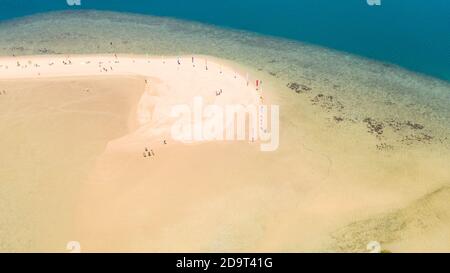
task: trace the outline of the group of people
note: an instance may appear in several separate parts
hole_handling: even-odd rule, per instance
[[[143,153],[143,156],[144,158],[151,157],[155,156],[155,154],[153,150],[154,149],[150,149],[147,147],[145,147],[145,149]],[[163,144],[166,145],[167,145],[167,141],[165,140],[163,140]]]
[[[153,150],[151,148],[150,150],[146,147],[144,152],[143,154],[144,158],[149,157],[155,156],[155,154]]]

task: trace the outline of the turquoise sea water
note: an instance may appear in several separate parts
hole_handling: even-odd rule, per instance
[[[369,6],[365,0],[242,0],[228,0],[224,1],[200,0],[81,0],[81,6],[68,6],[66,0],[0,0],[0,21],[41,12],[57,10],[92,9],[139,13],[150,15],[165,16],[211,24],[219,26],[250,31],[315,44],[356,54],[386,62],[396,64],[412,70],[450,81],[450,0],[381,0],[381,6]]]

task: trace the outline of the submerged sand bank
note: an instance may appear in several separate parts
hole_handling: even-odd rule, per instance
[[[66,239],[75,237],[74,228],[77,221],[74,215],[79,194],[96,161],[96,157],[104,150],[109,140],[121,136],[129,131],[128,116],[141,96],[144,87],[142,78],[133,76],[123,77],[83,77],[9,80],[0,80],[0,85],[8,92],[0,98],[0,129],[1,135],[0,148],[2,152],[0,158],[0,184],[1,232],[0,247],[2,251],[65,251]],[[85,92],[87,88],[91,89],[89,95]]]
[[[3,178],[1,206],[5,216],[2,225],[2,250],[40,250],[63,251],[67,242],[77,240],[86,251],[364,251],[366,241],[379,240],[390,249],[404,251],[421,248],[423,240],[449,231],[448,214],[439,214],[440,219],[425,225],[403,225],[417,219],[410,215],[428,205],[420,199],[434,190],[445,187],[449,183],[448,152],[432,145],[404,148],[395,150],[377,149],[378,139],[364,127],[352,123],[336,126],[335,120],[328,120],[321,109],[299,99],[296,92],[279,92],[279,86],[261,73],[251,71],[252,77],[264,80],[264,98],[270,103],[280,104],[280,148],[272,153],[261,153],[259,147],[246,142],[213,142],[191,145],[171,141],[156,128],[166,128],[172,123],[163,114],[168,105],[191,102],[193,96],[200,95],[215,103],[260,103],[259,95],[252,83],[247,87],[244,67],[234,67],[220,60],[197,55],[195,68],[190,57],[177,58],[137,56],[92,55],[88,56],[45,56],[0,58],[0,90],[8,91],[0,99],[0,112],[3,156],[0,174]],[[445,238],[423,246],[423,250],[445,250],[450,244]],[[433,208],[447,210],[446,194],[433,195]],[[144,158],[142,154],[146,148],[154,151],[156,156]],[[393,214],[397,220],[394,229],[388,228]],[[351,224],[371,218],[371,225]],[[224,89],[224,96],[215,96],[216,89]],[[209,71],[205,69],[205,58],[209,59]],[[367,226],[373,231],[364,232]]]

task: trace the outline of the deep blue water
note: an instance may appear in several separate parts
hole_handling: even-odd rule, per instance
[[[65,0],[0,0],[0,21],[43,11],[79,9],[95,9],[132,12],[160,16],[166,16],[208,23],[224,27],[248,30],[260,33],[298,40],[328,47],[396,64],[412,70],[450,81],[450,0],[381,0],[381,6],[369,6],[365,0],[192,0],[82,0],[82,6],[68,6]]]

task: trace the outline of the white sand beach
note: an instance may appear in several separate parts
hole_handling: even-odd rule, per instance
[[[194,97],[202,97],[204,105],[257,105],[261,103],[262,95],[248,76],[207,56],[172,57],[120,56],[115,55],[69,56],[35,56],[0,58],[2,90],[2,103],[3,137],[8,137],[6,131],[11,130],[12,135],[23,137],[2,143],[12,148],[10,156],[6,157],[2,175],[6,179],[13,177],[11,165],[19,169],[26,160],[25,166],[34,166],[40,170],[47,166],[52,170],[46,175],[57,175],[58,179],[69,180],[72,185],[65,185],[74,190],[88,193],[81,196],[71,192],[71,198],[81,198],[79,210],[88,212],[81,219],[75,218],[76,225],[94,224],[105,211],[95,213],[95,205],[106,197],[105,192],[122,185],[124,180],[104,183],[104,179],[115,178],[111,174],[120,169],[112,167],[110,175],[103,173],[103,168],[115,165],[145,164],[134,170],[128,169],[129,191],[140,181],[132,179],[139,174],[143,176],[165,169],[169,172],[158,179],[164,184],[170,181],[171,171],[167,170],[169,163],[176,169],[182,165],[190,166],[189,162],[177,161],[178,153],[168,158],[165,150],[180,149],[175,147],[196,143],[180,143],[172,139],[170,129],[176,119],[170,116],[172,106],[181,104],[192,105]],[[39,201],[34,200],[33,210],[39,208],[45,213],[49,211],[49,205],[64,196],[38,196]],[[35,173],[24,170],[22,178],[18,178],[25,188],[30,181],[53,183],[58,181],[40,180]],[[17,154],[16,149],[26,150],[27,145],[33,145],[30,150],[42,152],[45,158],[26,159],[26,154]],[[182,177],[176,170],[174,179],[180,183],[186,182],[195,183],[195,177]],[[66,163],[56,171],[52,166],[61,160]],[[84,188],[99,187],[94,192]],[[254,142],[252,150],[260,149]],[[41,221],[45,227],[52,222]],[[87,168],[94,168],[92,173],[87,173]],[[106,220],[98,224],[104,225],[110,222]],[[77,216],[72,209],[70,217]],[[29,143],[22,138],[31,138]],[[163,167],[156,167],[160,161]],[[96,198],[88,199],[91,194]],[[13,202],[14,194],[9,201]],[[44,208],[35,205],[43,204]],[[46,216],[47,221],[52,216]]]

